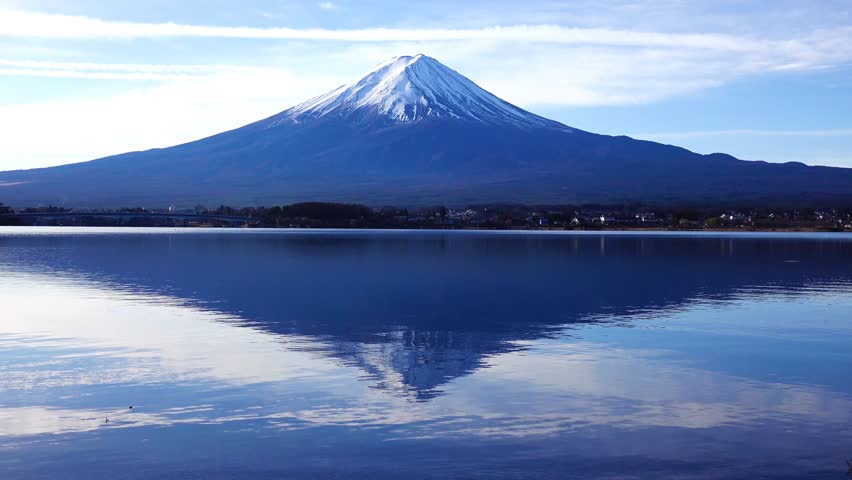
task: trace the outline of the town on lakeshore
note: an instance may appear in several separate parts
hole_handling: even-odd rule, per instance
[[[77,209],[53,206],[16,209],[0,204],[0,226],[90,226],[316,228],[454,229],[529,230],[722,230],[745,231],[852,231],[852,208],[755,208],[669,207],[642,205],[474,205],[462,208],[450,208],[443,206],[425,208],[373,207],[357,204],[306,202],[284,206],[237,208],[223,205],[213,209],[199,205],[192,209],[162,208]]]

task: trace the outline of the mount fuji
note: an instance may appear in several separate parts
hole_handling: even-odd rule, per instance
[[[532,203],[639,202],[679,204],[722,203],[802,204],[852,202],[852,169],[807,166],[800,163],[775,164],[740,160],[725,154],[700,155],[678,147],[619,136],[600,135],[575,129],[529,112],[500,99],[431,57],[421,55],[392,58],[364,75],[361,79],[260,121],[223,133],[175,147],[122,154],[77,164],[0,173],[0,201],[14,206],[63,205],[80,207],[157,206],[173,205],[187,207],[197,204],[268,205],[307,201],[333,201],[402,206],[485,203]]]
[[[506,102],[484,90],[465,77],[432,58],[422,55],[411,57],[396,57],[380,65],[356,82],[315,98],[273,117],[267,121],[269,126],[276,126],[289,121],[295,123],[320,118],[345,118],[351,121],[380,120],[392,123],[412,123],[428,119],[462,120],[479,124],[524,127],[542,127],[566,130],[572,130],[557,122],[540,117]]]

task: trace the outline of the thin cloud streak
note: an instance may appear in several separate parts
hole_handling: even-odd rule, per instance
[[[118,21],[108,21],[96,18],[25,11],[0,9],[0,36],[26,38],[98,39],[189,37],[368,42],[493,40],[583,45],[692,48],[737,51],[762,50],[773,45],[769,42],[721,34],[679,34],[593,28],[576,28],[557,25],[521,25],[501,26],[473,29],[409,29],[387,28],[347,29],[312,29],[211,26],[168,23],[145,23]]]
[[[133,73],[133,72],[124,73],[118,72],[91,72],[68,70],[21,69],[14,69],[0,68],[0,77],[34,77],[53,78],[76,79],[101,80],[161,81],[166,81],[184,79],[190,76],[186,74],[163,74],[140,72]]]
[[[104,80],[165,81],[184,79],[196,76],[224,74],[231,73],[244,73],[262,75],[274,73],[278,70],[268,68],[228,65],[181,65],[159,64],[120,64],[81,62],[68,62],[0,59],[0,76],[15,76]]]
[[[71,62],[0,59],[0,67],[43,69],[60,69],[106,71],[140,72],[163,73],[215,73],[225,71],[261,71],[266,69],[255,67],[251,67],[235,65],[173,64],[137,64],[115,63]]]
[[[248,73],[227,73],[193,76],[122,93],[93,98],[80,98],[62,101],[47,101],[43,103],[0,105],[0,131],[5,133],[0,147],[0,170],[42,167],[94,159],[118,153],[180,144],[241,126],[271,115],[312,95],[317,91],[326,91],[337,85],[335,79],[317,75],[296,75],[280,70],[264,75]],[[50,141],[44,141],[45,132],[49,133]]]
[[[786,137],[841,137],[852,136],[852,128],[848,129],[799,130],[768,130],[746,129],[718,130],[670,132],[640,133],[630,135],[637,138],[654,138],[681,139],[711,137],[736,136]]]

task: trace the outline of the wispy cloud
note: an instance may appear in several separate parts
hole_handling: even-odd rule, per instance
[[[314,41],[324,59],[341,52],[357,52],[352,58],[377,62],[397,54],[424,52],[458,66],[484,86],[512,101],[526,105],[607,105],[644,103],[721,85],[744,76],[774,72],[818,70],[852,61],[852,28],[821,30],[797,38],[772,40],[714,33],[688,34],[596,28],[575,28],[556,25],[522,25],[465,29],[411,29],[405,28],[317,29],[268,28],[109,21],[90,17],[51,14],[18,10],[0,10],[0,35],[12,39],[70,39],[95,40],[119,38],[202,37]],[[0,63],[0,75],[98,79],[163,81],[228,69],[215,66],[164,66],[148,65],[110,66],[78,64],[31,65]],[[367,66],[363,63],[358,69],[338,68],[341,84]],[[318,46],[327,41],[338,42],[333,49]],[[489,58],[500,58],[500,62],[482,62]],[[352,64],[351,58],[340,61]]]
[[[122,80],[145,81],[162,81],[175,80],[187,77],[187,74],[175,74],[140,72],[99,72],[53,69],[0,68],[0,77],[32,77],[55,78],[102,80]]]
[[[465,29],[370,28],[362,29],[270,28],[194,25],[171,23],[147,23],[104,20],[90,17],[52,14],[17,10],[0,10],[0,36],[27,38],[69,38],[73,39],[191,37],[367,42],[494,40],[586,45],[704,48],[738,51],[767,48],[766,42],[720,34],[679,34],[591,28],[575,28],[556,25],[518,25]]]
[[[240,126],[270,115],[307,98],[319,91],[325,91],[337,86],[336,79],[317,75],[295,74],[279,70],[269,70],[260,75],[254,72],[234,72],[186,77],[117,94],[33,103],[0,105],[0,129],[3,133],[3,140],[0,144],[0,170],[46,166],[91,159],[125,151],[140,150],[182,143]]]
[[[278,71],[274,69],[231,65],[185,65],[163,64],[133,64],[45,61],[0,59],[0,76],[28,76],[54,78],[67,78],[90,79],[167,81],[202,75],[213,75],[227,73],[251,73],[262,75]]]
[[[318,6],[322,9],[330,11],[337,10],[338,6],[334,3],[329,1],[323,1],[318,4]]]
[[[351,44],[369,44],[430,43],[443,42],[515,45],[541,45],[608,48],[611,55],[618,48],[627,48],[662,51],[691,52],[695,56],[717,53],[733,55],[732,61],[742,60],[762,71],[796,71],[825,68],[852,59],[852,27],[840,27],[816,31],[791,38],[766,38],[718,33],[679,33],[601,28],[581,28],[559,25],[504,25],[476,28],[372,28],[350,29],[296,28],[269,28],[242,26],[217,26],[171,23],[152,23],[104,20],[92,17],[54,14],[20,10],[0,9],[0,36],[12,39],[74,39],[79,40],[165,38],[201,38],[309,41],[316,42],[341,42]],[[335,3],[324,2],[317,4],[323,8],[337,8]]]
[[[651,138],[682,139],[712,137],[745,136],[764,137],[852,137],[852,128],[840,128],[835,129],[795,130],[770,130],[748,129],[714,130],[691,131],[669,132],[639,133],[630,135],[639,138]]]

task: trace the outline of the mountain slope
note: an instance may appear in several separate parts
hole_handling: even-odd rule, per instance
[[[503,101],[431,57],[397,57],[375,68],[357,81],[258,122],[208,138],[169,148],[124,154],[83,163],[43,169],[0,173],[0,201],[17,206],[48,204],[96,206],[227,204],[270,204],[318,200],[405,205],[495,202],[555,203],[629,201],[697,203],[702,202],[753,202],[799,204],[852,201],[852,170],[742,161],[723,154],[699,155],[677,147],[619,137],[592,134],[540,117]]]

